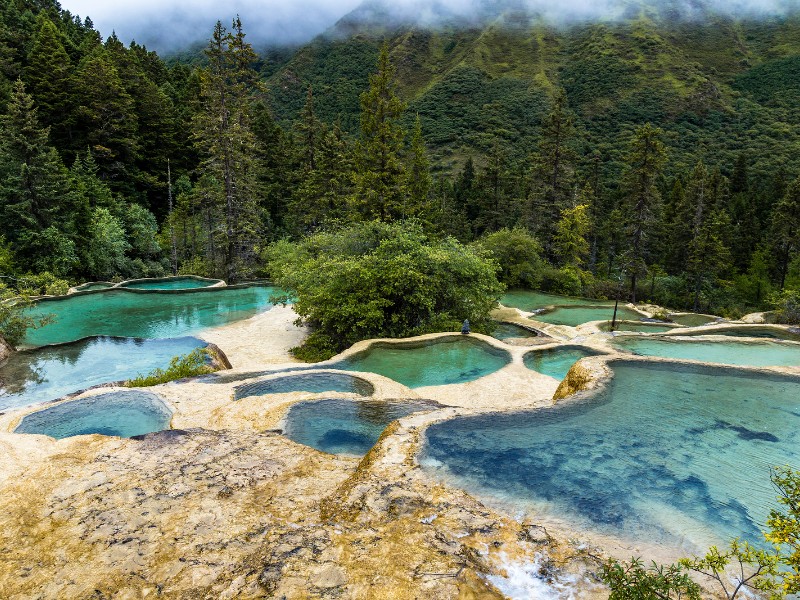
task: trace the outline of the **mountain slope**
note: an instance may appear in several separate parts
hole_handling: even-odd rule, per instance
[[[497,137],[517,154],[528,152],[535,144],[539,126],[555,87],[564,87],[581,132],[592,148],[600,147],[612,165],[625,149],[625,141],[634,127],[649,120],[666,129],[675,168],[683,168],[702,157],[713,164],[732,165],[737,153],[747,149],[756,161],[755,173],[773,173],[782,165],[791,170],[800,170],[800,110],[795,99],[800,63],[800,16],[738,19],[715,13],[701,4],[628,2],[620,9],[621,18],[553,26],[515,2],[485,3],[486,10],[468,19],[442,11],[422,22],[402,15],[392,20],[392,11],[379,2],[369,2],[343,20],[330,32],[303,48],[269,80],[276,116],[285,122],[297,117],[309,85],[313,85],[320,117],[330,122],[338,118],[351,133],[358,129],[358,95],[367,85],[381,41],[387,39],[398,74],[399,90],[413,114],[419,112],[427,140],[442,165],[462,161],[467,154],[487,152]]]

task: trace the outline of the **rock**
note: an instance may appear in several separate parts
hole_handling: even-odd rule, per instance
[[[548,545],[553,541],[551,537],[544,526],[538,525],[525,525],[520,533],[519,537],[521,541],[526,541],[538,545]]]
[[[338,587],[345,585],[348,579],[344,570],[340,567],[333,563],[328,563],[314,573],[311,581],[314,586],[326,589]]]
[[[0,337],[0,362],[2,362],[8,358],[11,354],[15,352],[15,349],[9,344],[5,340],[1,335]]]

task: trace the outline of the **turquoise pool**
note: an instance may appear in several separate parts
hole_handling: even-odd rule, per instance
[[[195,333],[205,328],[218,326],[248,318],[271,307],[269,299],[276,289],[270,286],[252,286],[209,289],[176,293],[152,291],[147,292],[118,289],[70,296],[63,299],[40,301],[29,313],[34,317],[52,314],[56,321],[40,329],[29,331],[25,341],[26,346],[38,346],[74,341],[92,336],[109,336],[143,338],[175,338]]]
[[[98,337],[72,343],[23,351],[13,354],[0,368],[0,409],[25,406],[41,402],[57,399],[68,394],[100,384],[124,380],[148,373],[156,368],[167,368],[172,357],[187,354],[199,347],[205,347],[207,343],[192,337],[152,340],[124,338]]]
[[[623,321],[617,321],[615,331],[622,331],[648,333],[664,333],[672,331],[676,329],[683,329],[680,327],[649,322]],[[600,331],[611,331],[611,321],[608,322],[600,324]]]
[[[494,329],[491,334],[492,337],[501,341],[509,339],[522,338],[530,338],[537,337],[538,333],[511,323],[499,322],[495,324]]]
[[[591,349],[574,346],[562,346],[562,347],[540,350],[535,350],[524,355],[524,363],[527,368],[560,380],[564,379],[572,366],[579,360],[586,357],[599,355],[602,354]]]
[[[495,348],[475,338],[465,336],[454,338],[447,338],[420,343],[413,342],[393,344],[379,343],[373,344],[369,350],[341,361],[329,367],[352,371],[377,373],[412,388],[465,383],[495,372],[511,362],[511,357],[507,352]]]
[[[600,321],[611,320],[613,317],[614,309],[613,305],[609,306],[579,306],[559,307],[552,311],[535,315],[530,318],[545,323],[559,325],[565,325],[575,327],[582,324],[593,321]],[[624,306],[619,306],[617,310],[617,320],[639,320],[645,316],[635,311]]]
[[[14,432],[18,433],[41,434],[60,439],[79,435],[98,434],[110,436],[131,437],[168,429],[171,421],[171,411],[159,397],[151,393],[139,391],[121,391],[108,393],[63,403],[26,416]]]
[[[674,323],[685,326],[691,327],[700,326],[713,323],[717,320],[717,317],[711,315],[688,313],[686,314],[670,314],[669,317]]]
[[[756,341],[748,342],[735,340],[725,341],[681,340],[672,336],[648,337],[625,337],[619,336],[612,341],[613,346],[620,350],[644,356],[651,356],[674,359],[691,360],[741,366],[763,367],[768,366],[800,366],[800,345],[796,344],[767,341]]]
[[[220,280],[189,277],[175,277],[162,279],[136,281],[126,282],[120,285],[120,287],[130,289],[155,290],[171,290],[196,289],[209,287],[220,282]]]
[[[800,465],[800,378],[690,365],[619,362],[611,363],[615,375],[606,389],[591,399],[568,402],[541,410],[457,418],[429,427],[421,461],[428,473],[517,512],[522,505],[542,516],[641,543],[653,543],[695,551],[736,536],[758,543],[764,541],[759,533],[771,508],[777,506],[769,470],[773,465]]]
[[[800,334],[793,333],[784,329],[767,327],[757,327],[751,326],[743,327],[731,326],[729,327],[717,327],[712,330],[699,331],[687,330],[682,330],[680,335],[690,336],[711,335],[718,335],[730,337],[750,337],[794,341],[800,342]]]
[[[331,392],[353,393],[365,396],[371,396],[374,392],[374,387],[366,380],[346,374],[332,373],[300,373],[242,385],[235,388],[234,398],[238,400],[245,397],[296,392],[320,393]]]
[[[436,403],[421,401],[388,401],[366,400],[327,399],[315,401],[303,402],[293,405],[287,414],[284,431],[285,435],[294,441],[331,454],[360,455],[366,454],[378,439],[388,424],[395,420],[423,410],[432,410],[439,407]]]
[[[614,306],[614,301],[608,301],[589,299],[577,297],[571,297],[548,294],[540,292],[527,290],[511,290],[501,297],[500,302],[505,306],[518,309],[529,312],[550,306],[572,306],[576,305],[585,306],[589,305],[596,306]]]

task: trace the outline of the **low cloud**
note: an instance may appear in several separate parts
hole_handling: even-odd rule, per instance
[[[226,25],[237,14],[241,15],[251,42],[259,46],[301,44],[323,32],[353,10],[367,18],[397,19],[431,25],[454,19],[480,20],[504,7],[525,8],[536,15],[557,23],[598,19],[611,20],[621,17],[645,2],[682,18],[703,18],[709,11],[743,17],[779,15],[798,10],[797,0],[559,0],[428,0],[274,0],[236,0],[224,3],[207,0],[118,0],[112,2],[94,0],[62,0],[62,7],[83,17],[89,16],[103,35],[108,36],[113,30],[125,42],[134,40],[162,52],[181,48],[208,39],[214,23],[219,19]]]

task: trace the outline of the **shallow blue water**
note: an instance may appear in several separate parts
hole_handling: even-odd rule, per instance
[[[769,477],[770,466],[784,465],[800,466],[800,379],[686,365],[612,362],[615,376],[606,391],[594,398],[535,411],[458,418],[429,427],[421,461],[426,469],[438,477],[518,510],[521,505],[588,528],[637,541],[702,548],[738,535],[757,543],[770,508],[777,505]]]
[[[260,396],[270,394],[301,392],[318,393],[333,392],[354,393],[364,396],[371,396],[374,392],[374,388],[369,382],[363,379],[345,374],[331,373],[311,373],[293,375],[242,385],[235,388],[234,396],[236,400],[250,396]]]
[[[249,286],[251,287],[202,289],[178,293],[165,291],[133,291],[119,288],[90,294],[79,294],[60,300],[47,300],[39,302],[29,313],[34,317],[52,315],[56,321],[39,329],[29,331],[25,341],[27,347],[68,342],[97,335],[142,338],[173,338],[195,333],[202,329],[222,325],[250,317],[271,307],[269,296],[277,290],[270,286]]]
[[[524,355],[524,363],[527,368],[560,380],[563,380],[572,366],[579,360],[586,357],[599,355],[600,353],[585,348],[565,346],[557,348],[541,350],[535,350]]]
[[[100,337],[57,346],[52,346],[14,353],[0,368],[0,409],[25,406],[44,401],[54,400],[63,396],[95,385],[128,379],[155,369],[168,367],[171,357],[187,354],[196,348],[206,346],[205,342],[196,338],[188,337],[158,340]]]
[[[193,289],[209,287],[219,282],[219,280],[212,280],[198,279],[190,277],[176,277],[172,278],[152,281],[133,281],[129,283],[123,283],[120,287],[132,289],[155,290],[170,290]]]
[[[537,333],[520,326],[509,323],[501,322],[495,324],[494,330],[492,331],[491,336],[499,340],[504,340],[518,338],[528,338],[537,337]]]
[[[545,323],[570,326],[575,327],[582,324],[594,321],[613,320],[614,308],[613,304],[609,306],[571,306],[559,307],[552,311],[535,315],[529,318]],[[619,306],[617,310],[617,320],[638,320],[644,317],[643,315],[635,311],[624,306]]]
[[[790,344],[765,341],[746,342],[733,339],[728,341],[682,340],[670,337],[616,337],[612,343],[617,349],[634,353],[639,355],[717,363],[741,366],[800,366],[800,344]]]
[[[562,296],[527,290],[511,290],[501,297],[500,302],[505,306],[515,308],[529,312],[549,306],[567,306],[578,305],[585,306],[589,305],[596,306],[614,306],[614,301],[597,300],[577,297]]]
[[[451,338],[433,341],[422,344],[375,344],[366,352],[339,362],[329,367],[352,371],[371,372],[385,376],[411,388],[453,384],[469,382],[494,372],[511,362],[511,357],[507,352],[495,348],[475,338],[464,336],[455,339]]]
[[[15,431],[19,433],[44,434],[58,439],[93,433],[110,436],[131,437],[168,429],[171,418],[171,412],[161,399],[153,393],[137,391],[119,391],[63,403],[26,416]]]
[[[284,434],[294,441],[331,454],[362,455],[366,454],[378,439],[388,424],[393,421],[419,411],[437,408],[435,404],[422,401],[386,401],[328,399],[316,401],[302,402],[292,406],[287,415]]]

